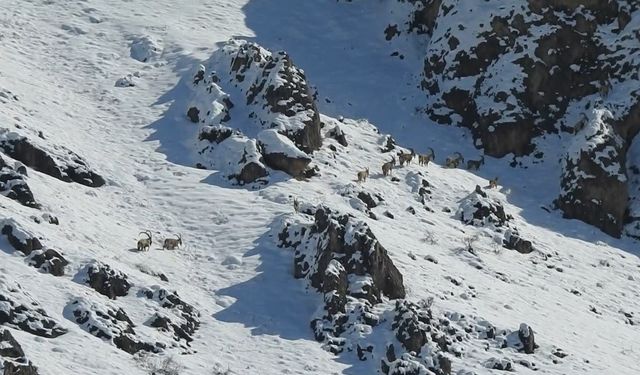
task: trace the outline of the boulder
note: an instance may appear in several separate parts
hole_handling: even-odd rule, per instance
[[[43,271],[51,274],[55,276],[63,276],[65,273],[65,267],[70,263],[59,253],[51,248],[44,251],[39,250],[32,253],[28,261],[30,265]]]
[[[264,160],[266,165],[273,169],[280,170],[285,172],[294,177],[301,177],[309,164],[311,160],[307,154],[299,150],[293,142],[273,129],[269,130],[265,130],[259,133],[258,137],[263,153]]]
[[[40,172],[65,182],[75,182],[90,187],[99,187],[105,185],[105,180],[99,175],[91,170],[87,163],[80,156],[61,146],[56,146],[55,151],[51,150],[47,150],[37,145],[25,137],[11,132],[5,132],[0,134],[0,149],[9,156]]]
[[[87,284],[99,293],[106,296],[111,299],[115,299],[121,296],[126,296],[132,284],[128,281],[128,276],[122,272],[114,269],[108,265],[95,261],[92,263],[87,265],[84,270],[80,273],[79,277],[83,283]]]
[[[35,250],[41,250],[43,247],[39,239],[29,232],[21,229],[16,221],[7,219],[2,222],[2,228],[1,233],[6,236],[9,243],[17,250],[28,256]]]

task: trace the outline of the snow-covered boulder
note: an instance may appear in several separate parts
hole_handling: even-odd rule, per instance
[[[21,252],[25,255],[30,255],[33,251],[42,249],[43,247],[39,239],[33,234],[27,230],[23,229],[14,219],[5,219],[0,221],[1,228],[1,233],[6,236],[8,241],[16,250]]]
[[[48,316],[40,304],[36,301],[16,282],[8,279],[4,276],[0,274],[0,325],[5,325],[38,336],[49,338],[54,338],[67,333],[67,329],[63,328],[60,324]]]
[[[78,324],[82,329],[96,337],[111,343],[120,349],[130,354],[136,353],[140,351],[157,352],[164,350],[164,345],[158,343],[154,344],[141,341],[136,335],[136,333],[133,329],[134,325],[124,310],[106,301],[91,301],[85,298],[76,298],[67,305],[64,312],[66,318]]]
[[[175,341],[179,343],[183,342],[187,347],[194,339],[194,335],[200,325],[200,312],[190,304],[181,299],[175,291],[171,292],[163,288],[156,286],[142,289],[139,294],[158,303],[163,310],[155,313],[149,320],[147,324],[170,334]]]
[[[266,178],[268,173],[256,140],[248,138],[239,134],[235,134],[225,137],[217,144],[218,137],[212,143],[207,140],[205,148],[200,151],[200,155],[202,155],[202,166],[208,169],[216,169],[226,177],[231,180],[236,180],[240,185],[257,182],[266,182]]]
[[[149,36],[143,36],[137,38],[133,40],[130,46],[130,54],[131,58],[141,62],[149,62],[155,59],[162,54],[163,49],[160,42]]]
[[[34,267],[39,269],[44,272],[49,273],[55,276],[63,276],[65,273],[65,268],[69,263],[60,253],[52,249],[45,250],[41,250],[33,251],[29,257],[28,263]]]
[[[4,161],[4,159],[0,158],[0,193],[8,198],[18,201],[22,205],[33,208],[39,208],[40,206],[36,201],[31,190],[26,182],[25,177],[27,173],[26,168],[22,163],[18,162],[14,163],[11,165]]]
[[[504,225],[511,219],[510,215],[506,214],[503,205],[496,199],[491,197],[477,185],[475,190],[461,201],[456,215],[463,222],[468,225],[481,226],[491,225],[499,227]]]
[[[271,168],[283,171],[294,177],[301,177],[311,161],[307,154],[297,148],[291,140],[280,134],[275,129],[263,130],[258,135],[258,140],[262,147],[265,164]]]
[[[96,261],[94,261],[86,266],[75,278],[90,286],[99,293],[106,296],[111,299],[116,299],[117,297],[126,296],[132,285],[128,280],[128,276],[122,272],[113,268],[106,264]]]
[[[28,139],[27,137],[14,132],[10,132],[6,130],[0,132],[0,150],[9,156],[40,172],[66,182],[74,182],[91,187],[99,187],[105,184],[105,180],[91,169],[87,162],[78,155],[62,146],[56,145],[53,147],[43,145],[44,141],[36,141]]]

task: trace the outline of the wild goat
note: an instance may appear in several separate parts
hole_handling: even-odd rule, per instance
[[[608,80],[602,80],[600,83],[599,92],[602,98],[606,98],[609,94],[610,90],[612,89],[612,85],[610,81]]]
[[[406,154],[401,151],[400,152],[398,155],[400,166],[404,166],[405,162],[408,166],[409,165],[415,153],[412,149],[411,152],[412,153]]]
[[[363,171],[359,171],[357,174],[357,180],[359,183],[362,182],[366,182],[366,180],[369,176],[369,168],[367,168]]]
[[[293,199],[293,204],[294,212],[297,213],[298,213],[300,208],[300,204],[297,198],[295,196]]]
[[[151,245],[152,245],[152,237],[151,232],[147,230],[148,231],[140,232],[140,236],[141,235],[143,234],[147,236],[147,238],[139,239],[137,243],[137,249],[138,251],[142,251],[149,250]]]
[[[425,154],[422,154],[418,155],[418,157],[419,165],[424,166],[422,165],[428,166],[429,162],[434,161],[435,159],[435,153],[433,149],[429,147],[429,153]]]
[[[482,164],[483,166],[485,162],[484,157],[485,156],[481,156],[480,160],[468,160],[467,163],[467,169],[470,170],[478,170]]]
[[[493,178],[495,179],[490,179],[489,182],[489,188],[497,188],[498,186],[498,177]]]
[[[455,152],[452,156],[447,157],[446,161],[445,162],[445,167],[448,168],[456,168],[460,165],[459,164],[464,162],[464,158],[459,152]]]
[[[170,238],[166,238],[164,241],[163,245],[163,249],[172,250],[173,250],[178,247],[182,246],[182,242],[181,235],[177,233],[177,237],[176,239]]]
[[[392,157],[392,160],[383,164],[382,167],[383,176],[388,176],[391,172],[394,165],[395,167],[396,161],[395,157]]]

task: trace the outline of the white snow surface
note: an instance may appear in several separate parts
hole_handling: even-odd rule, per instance
[[[472,368],[476,374],[498,374],[485,364],[516,359],[536,362],[538,372],[513,362],[518,374],[640,374],[640,263],[637,243],[630,238],[614,239],[583,223],[566,220],[539,207],[557,195],[558,171],[542,167],[527,170],[509,169],[507,160],[491,160],[477,173],[440,168],[439,161],[455,150],[475,156],[467,131],[428,124],[413,111],[421,101],[414,89],[423,56],[407,56],[403,61],[389,58],[392,49],[384,40],[384,23],[375,16],[392,8],[389,2],[373,2],[220,0],[216,1],[130,0],[2,0],[0,12],[0,125],[12,132],[31,135],[44,131],[47,146],[61,145],[84,158],[108,183],[98,189],[62,182],[30,169],[27,181],[43,212],[2,197],[2,220],[11,220],[41,240],[45,247],[59,249],[70,263],[62,278],[38,272],[1,236],[0,275],[3,285],[16,285],[69,332],[54,339],[45,339],[8,327],[42,375],[85,374],[149,374],[148,361],[141,355],[130,355],[85,331],[65,314],[66,305],[78,299],[86,306],[111,306],[125,310],[136,327],[150,336],[158,334],[144,323],[160,309],[157,303],[139,296],[139,292],[158,285],[173,291],[202,314],[188,355],[173,347],[158,355],[178,362],[181,374],[258,374],[373,374],[380,363],[361,362],[353,352],[334,356],[315,342],[308,323],[323,297],[292,276],[292,251],[275,247],[281,219],[310,221],[303,213],[293,213],[292,196],[301,200],[301,208],[322,203],[366,221],[403,275],[409,301],[433,300],[434,313],[479,316],[496,326],[516,330],[524,323],[532,329],[539,347],[535,354],[492,352],[472,343],[463,358],[451,358],[454,371]],[[236,187],[209,171],[192,168],[192,152],[198,129],[184,115],[189,92],[179,83],[229,38],[250,39],[271,50],[286,49],[319,92],[318,109],[327,115],[348,117],[340,125],[350,143],[346,149],[328,137],[313,159],[322,174],[307,181],[282,178],[258,189]],[[524,255],[496,246],[494,230],[463,225],[455,214],[461,201],[478,185],[485,187],[497,173],[503,186],[490,196],[501,201],[523,237],[533,242],[537,251]],[[426,168],[413,164],[392,170],[399,183],[383,177],[379,166],[391,157],[379,151],[385,136],[376,132],[375,125],[394,136],[404,147],[435,148],[439,158]],[[127,295],[111,301],[77,280],[76,275],[95,259],[127,274],[133,286]],[[379,220],[370,219],[365,210],[352,207],[352,198],[340,192],[361,190],[382,196],[385,200],[374,210]],[[417,199],[417,172],[431,183],[427,212]],[[149,252],[133,252],[140,230],[151,230],[155,241]],[[185,242],[180,250],[161,251],[161,240],[180,232]],[[115,88],[116,79],[140,70],[135,87]],[[60,225],[33,222],[32,217],[48,212],[59,218]],[[356,170],[370,167],[371,177],[363,184],[356,183]],[[324,133],[340,122],[332,117],[323,116]],[[475,255],[464,251],[466,240],[475,236]],[[550,354],[557,346],[569,355],[561,359]],[[393,212],[395,220],[382,215],[383,211]],[[215,168],[224,169],[224,159]],[[417,214],[405,211],[411,205]]]

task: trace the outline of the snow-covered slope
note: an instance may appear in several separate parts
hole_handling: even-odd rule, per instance
[[[393,374],[491,374],[510,368],[515,372],[559,374],[639,373],[640,263],[634,239],[614,239],[581,222],[565,220],[546,206],[558,193],[559,170],[524,161],[532,169],[511,169],[505,160],[488,159],[478,172],[444,168],[445,158],[459,150],[469,159],[478,159],[469,131],[432,124],[416,109],[425,98],[416,86],[422,66],[422,39],[413,35],[387,42],[383,32],[393,12],[400,23],[413,2],[255,1],[154,1],[73,1],[7,0],[0,3],[0,139],[1,156],[0,319],[0,366],[9,375],[18,367],[40,374]],[[268,64],[248,64],[247,83],[233,74],[224,54],[246,44],[237,40],[252,41]],[[436,161],[421,166],[416,159],[384,176],[381,165],[410,150],[425,154],[430,146],[436,150]],[[225,79],[195,88],[193,78],[202,67]],[[229,179],[253,161],[266,174],[254,179]],[[295,91],[292,101],[273,101],[267,92],[269,86]],[[223,128],[234,134],[216,144],[201,134]],[[319,125],[320,139],[297,137],[310,121]],[[148,251],[136,250],[140,232],[149,230],[153,241]],[[163,250],[162,241],[180,234],[184,242],[177,250]],[[194,121],[188,113],[194,107],[220,111]],[[357,182],[357,171],[370,170],[367,181]],[[489,188],[489,179],[499,175],[498,188]],[[296,162],[305,167],[282,171]]]

